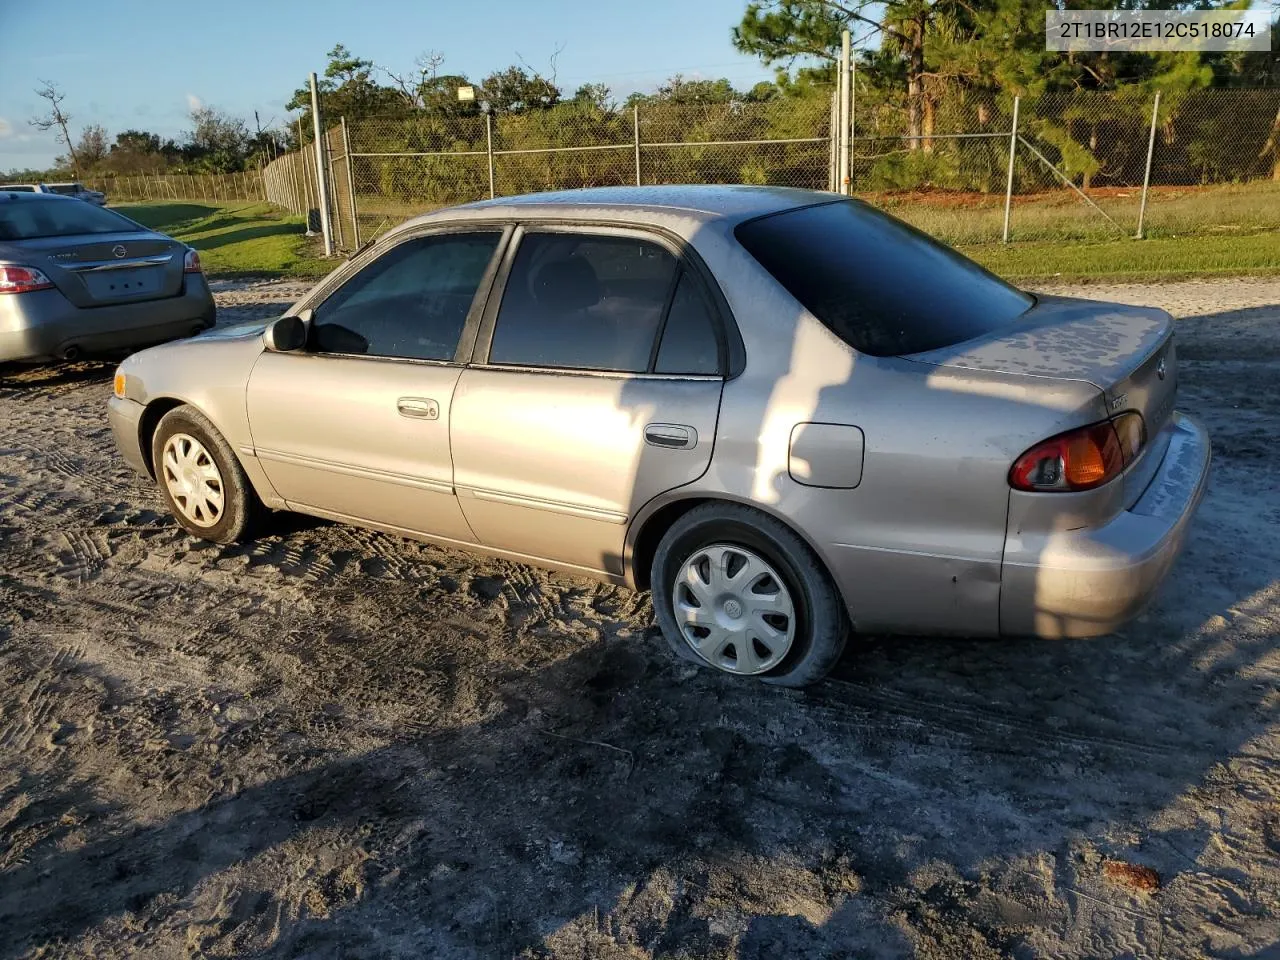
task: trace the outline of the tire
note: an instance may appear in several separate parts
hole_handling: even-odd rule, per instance
[[[151,453],[157,485],[170,511],[181,527],[194,537],[222,544],[230,544],[244,540],[261,513],[262,507],[242,467],[229,445],[208,418],[190,406],[180,406],[166,413],[159,422],[153,436]],[[166,464],[166,450],[172,440],[174,459]],[[180,468],[175,478],[171,463],[178,463]],[[183,497],[184,490],[193,495]]]
[[[822,679],[838,662],[847,640],[849,625],[843,602],[823,565],[811,548],[786,524],[762,512],[739,504],[715,503],[698,506],[682,516],[663,534],[651,566],[652,601],[659,627],[676,655],[739,676],[753,676],[769,684],[800,688]],[[736,637],[725,648],[725,636]],[[710,572],[723,564],[721,575]],[[736,648],[744,643],[745,658]]]

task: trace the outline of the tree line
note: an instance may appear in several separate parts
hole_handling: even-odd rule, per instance
[[[570,92],[557,83],[554,55],[545,72],[522,61],[477,79],[444,70],[443,55],[424,53],[406,70],[381,65],[338,44],[330,50],[317,90],[323,116],[361,127],[371,149],[402,142],[400,149],[472,150],[481,116],[487,112],[512,145],[539,145],[558,129],[575,137],[622,136],[632,106],[705,109],[699,116],[707,139],[733,139],[739,127],[758,137],[806,136],[829,103],[844,29],[855,38],[859,134],[910,138],[868,172],[880,184],[927,182],[984,189],[988,174],[958,171],[958,148],[933,138],[944,130],[996,130],[1015,95],[1064,105],[1028,118],[1029,129],[1054,151],[1054,159],[1087,186],[1103,165],[1096,157],[1099,141],[1140,130],[1149,96],[1160,90],[1168,103],[1209,88],[1280,88],[1280,61],[1271,53],[1064,53],[1045,50],[1043,0],[750,0],[738,24],[727,26],[733,46],[775,69],[774,79],[740,90],[727,80],[674,76],[650,93],[634,93],[619,102],[603,83],[585,83]],[[223,174],[256,167],[312,137],[310,87],[300,85],[286,105],[297,117],[285,125],[263,127],[209,106],[192,111],[190,130],[177,139],[132,129],[111,136],[98,124],[89,124],[73,140],[56,86],[39,91],[51,110],[32,122],[56,133],[69,150],[57,165],[80,176],[175,172]],[[1263,121],[1264,160],[1280,171],[1280,114]],[[1176,9],[1219,4],[1162,0],[1114,0],[1113,6],[1129,9]],[[1110,94],[1106,107],[1085,111],[1054,94],[1093,92]],[[1192,150],[1202,171],[1227,162],[1207,141]],[[389,166],[378,175],[389,182],[412,173]],[[744,170],[725,169],[725,177],[744,179]],[[745,175],[770,179],[770,171],[746,170]],[[815,151],[806,151],[804,164],[820,163]],[[677,109],[671,124],[688,123]]]

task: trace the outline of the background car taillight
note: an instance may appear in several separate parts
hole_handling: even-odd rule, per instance
[[[203,272],[198,254],[194,249],[187,249],[184,260],[184,273],[198,273]]]
[[[0,265],[0,294],[15,294],[50,289],[54,286],[42,272],[34,268],[19,266]]]
[[[1145,443],[1145,425],[1140,414],[1129,412],[1112,419],[1067,432],[1037,444],[1018,458],[1009,472],[1009,484],[1016,489],[1037,492],[1077,491],[1095,488],[1118,476],[1140,453]]]

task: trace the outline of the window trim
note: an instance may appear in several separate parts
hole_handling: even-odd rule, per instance
[[[745,348],[719,285],[709,281],[710,272],[684,239],[653,226],[593,220],[547,220],[528,220],[517,225],[508,243],[482,315],[469,366],[488,370],[563,375],[578,375],[665,380],[728,380],[738,376],[745,366]],[[642,372],[596,370],[562,366],[537,366],[491,363],[489,359],[497,318],[516,257],[526,235],[548,233],[628,238],[656,244],[675,257],[676,266],[665,296],[663,309],[650,354],[647,370]],[[700,288],[700,293],[709,309],[717,343],[719,373],[712,375],[654,373],[654,367],[677,285],[686,271]]]
[[[509,223],[459,222],[445,224],[425,224],[422,229],[408,231],[395,237],[395,242],[384,244],[376,242],[359,257],[335,271],[288,314],[317,309],[369,266],[403,245],[424,239],[455,234],[498,234],[498,241],[482,276],[467,312],[454,354],[448,360],[320,351],[313,346],[315,324],[309,324],[306,348],[297,354],[302,356],[450,366],[465,365],[472,352],[484,306],[487,302],[514,228]]]

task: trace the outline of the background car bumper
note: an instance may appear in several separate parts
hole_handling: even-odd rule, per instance
[[[1138,613],[1154,594],[1179,553],[1192,517],[1206,490],[1211,456],[1208,434],[1195,420],[1177,414],[1172,424],[1169,446],[1161,465],[1140,500],[1103,527],[1033,536],[1009,536],[1002,571],[1000,632],[1005,635],[1034,635],[1048,637],[1087,637],[1109,633]]]
[[[0,297],[0,361],[63,358],[69,355],[94,355],[115,354],[189,335],[214,325],[215,306],[204,277],[189,275],[182,295],[156,300],[85,309],[74,306],[56,289]]]
[[[140,442],[140,421],[145,408],[142,404],[126,398],[112,397],[108,402],[108,420],[118,448],[125,461],[138,472],[144,476],[151,477]]]

